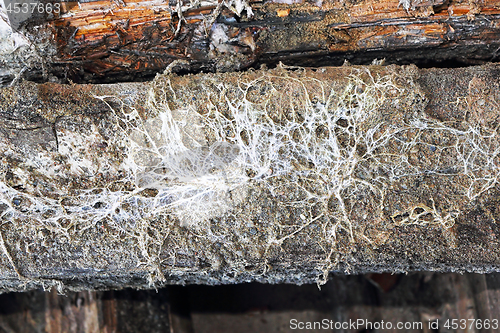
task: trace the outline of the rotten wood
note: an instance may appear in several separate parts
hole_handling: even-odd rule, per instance
[[[437,1],[387,0],[335,1],[261,1],[185,2],[180,2],[117,1],[61,2],[61,12],[51,18],[26,23],[27,32],[36,43],[40,29],[50,31],[51,37],[44,37],[57,53],[44,59],[45,72],[75,82],[108,82],[120,80],[141,80],[164,70],[168,65],[177,60],[187,61],[174,69],[182,72],[239,70],[261,64],[275,64],[280,61],[294,65],[339,65],[346,59],[356,64],[366,64],[377,58],[387,58],[388,62],[434,64],[450,60],[468,64],[475,64],[497,60],[500,44],[500,0],[471,1],[466,0]],[[29,73],[34,80],[42,73]]]
[[[326,282],[329,273],[406,272],[417,270],[491,272],[500,270],[499,192],[499,66],[492,65],[459,69],[422,69],[393,66],[348,66],[313,69],[287,68],[231,74],[163,75],[151,83],[128,83],[108,85],[70,85],[25,83],[0,90],[0,216],[4,244],[0,258],[0,288],[7,291],[53,286],[78,290],[130,287],[150,288],[167,284],[222,284],[248,282],[289,283]],[[247,149],[251,138],[259,138],[253,151]],[[241,109],[242,105],[253,106],[252,111]]]

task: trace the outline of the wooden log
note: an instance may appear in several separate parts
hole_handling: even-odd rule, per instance
[[[0,285],[4,290],[20,290],[52,285],[76,289],[88,288],[149,287],[180,283],[224,284],[250,281],[299,283],[327,281],[329,273],[402,272],[417,270],[490,272],[499,270],[498,231],[498,183],[500,159],[498,65],[460,69],[421,69],[391,65],[366,67],[282,68],[234,74],[162,75],[152,82],[105,85],[71,85],[23,83],[0,91],[0,247],[1,254]]]
[[[384,58],[393,63],[426,63],[437,64],[444,61],[453,61],[466,64],[476,64],[497,60],[499,47],[499,0],[470,1],[454,0],[450,1],[370,0],[340,2],[335,0],[317,1],[254,1],[234,0],[230,1],[160,2],[161,1],[115,1],[61,2],[60,12],[35,17],[24,22],[24,33],[37,48],[27,62],[30,69],[24,75],[31,80],[47,80],[51,77],[76,82],[109,82],[142,80],[162,71],[175,60],[187,61],[175,69],[182,72],[239,70],[262,64],[276,64],[280,61],[293,65],[317,66],[324,65],[341,65],[346,59],[355,64],[366,64],[377,58]],[[5,61],[7,67],[13,66]]]

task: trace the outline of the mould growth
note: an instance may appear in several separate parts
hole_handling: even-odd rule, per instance
[[[137,264],[148,272],[151,284],[162,283],[168,276],[181,277],[197,271],[221,273],[223,281],[233,281],[239,273],[256,279],[273,269],[273,260],[299,244],[317,254],[313,264],[319,282],[325,282],[330,271],[335,270],[343,254],[355,251],[355,244],[376,248],[386,243],[392,230],[410,225],[447,231],[464,208],[498,183],[500,145],[496,130],[474,121],[449,123],[433,119],[424,112],[426,99],[416,82],[416,67],[381,66],[310,69],[280,67],[275,69],[228,74],[207,74],[181,77],[171,74],[159,75],[151,85],[144,108],[139,110],[123,96],[94,94],[95,98],[108,106],[110,111],[98,118],[87,115],[60,119],[57,128],[58,146],[11,147],[13,137],[4,133],[0,142],[0,154],[9,158],[2,159],[0,186],[0,217],[4,224],[11,223],[32,242],[19,247],[35,247],[47,241],[47,232],[74,245],[81,235],[103,230],[103,236],[119,240],[137,259]]]

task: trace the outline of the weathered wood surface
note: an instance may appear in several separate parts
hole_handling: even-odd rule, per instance
[[[369,0],[353,1],[322,0],[316,1],[194,1],[189,2],[137,1],[114,1],[62,2],[61,13],[42,17],[38,15],[27,23],[26,34],[36,47],[34,59],[22,63],[30,68],[24,75],[32,79],[45,80],[54,79],[78,82],[109,82],[141,80],[162,71],[175,60],[185,60],[185,63],[176,67],[176,71],[226,71],[237,70],[264,63],[275,64],[280,61],[290,64],[311,66],[326,65],[341,65],[345,58],[356,64],[366,64],[377,58],[385,58],[397,64],[430,62],[434,64],[449,60],[472,65],[497,60],[500,45],[500,2],[496,0],[475,1],[471,0],[433,1],[392,0],[378,1]],[[5,60],[5,66],[12,66]]]
[[[41,332],[52,333],[75,332],[137,333],[141,332],[162,333],[213,333],[296,332],[290,324],[294,319],[305,324],[327,320],[328,326],[321,329],[307,329],[307,332],[333,332],[356,333],[364,330],[384,322],[384,332],[395,332],[430,333],[438,330],[444,332],[497,332],[500,297],[498,287],[500,279],[498,274],[485,275],[473,274],[419,272],[406,275],[374,274],[363,276],[336,276],[319,291],[316,285],[293,286],[287,285],[244,284],[228,286],[171,286],[157,290],[141,291],[122,290],[105,292],[101,291],[68,292],[64,295],[58,295],[54,289],[50,292],[36,291],[24,293],[11,293],[0,295],[0,331],[5,332]],[[358,324],[340,329],[339,325],[350,321]],[[395,329],[397,323],[407,324],[406,329]],[[387,322],[394,326],[390,330]],[[465,330],[464,319],[468,325]]]
[[[226,284],[250,281],[302,283],[327,281],[328,273],[405,272],[416,270],[489,272],[500,270],[498,217],[499,213],[500,138],[498,133],[500,96],[499,67],[494,65],[461,69],[422,69],[392,66],[322,68],[318,69],[282,68],[236,74],[206,74],[194,76],[163,75],[153,82],[106,85],[70,85],[23,83],[0,91],[0,244],[1,248],[0,285],[4,290],[20,290],[52,285],[76,289],[88,288],[149,287],[180,283]]]
[[[177,332],[170,328],[171,314],[169,303],[172,299],[165,290],[158,291],[137,291],[127,290],[116,292],[112,291],[106,292],[85,291],[81,292],[69,292],[63,295],[54,290],[45,292],[40,290],[23,293],[11,293],[0,296],[1,300],[0,311],[0,328],[1,332],[52,333],[94,333],[101,332],[106,333],[133,332]]]

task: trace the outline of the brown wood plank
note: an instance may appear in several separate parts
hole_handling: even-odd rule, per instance
[[[243,10],[238,14],[214,1],[202,2],[195,7],[183,2],[180,12],[175,4],[150,1],[126,1],[122,3],[110,0],[79,3],[75,2],[63,3],[61,13],[43,23],[28,23],[27,34],[36,42],[41,28],[47,30],[54,38],[49,43],[57,55],[43,60],[54,75],[68,78],[76,82],[94,82],[147,77],[162,71],[175,60],[187,61],[177,70],[192,71],[222,71],[237,70],[264,63],[274,64],[281,60],[290,64],[314,65],[341,64],[345,58],[355,63],[366,63],[377,57],[399,62],[415,62],[457,60],[466,63],[480,63],[496,59],[500,45],[500,1],[488,0],[479,2],[455,0],[447,2],[401,2],[396,0],[378,1],[369,0],[340,2],[335,0],[317,2],[303,1],[291,3],[251,1],[252,15]],[[41,75],[35,70],[32,76]],[[179,13],[183,18],[179,24]]]

